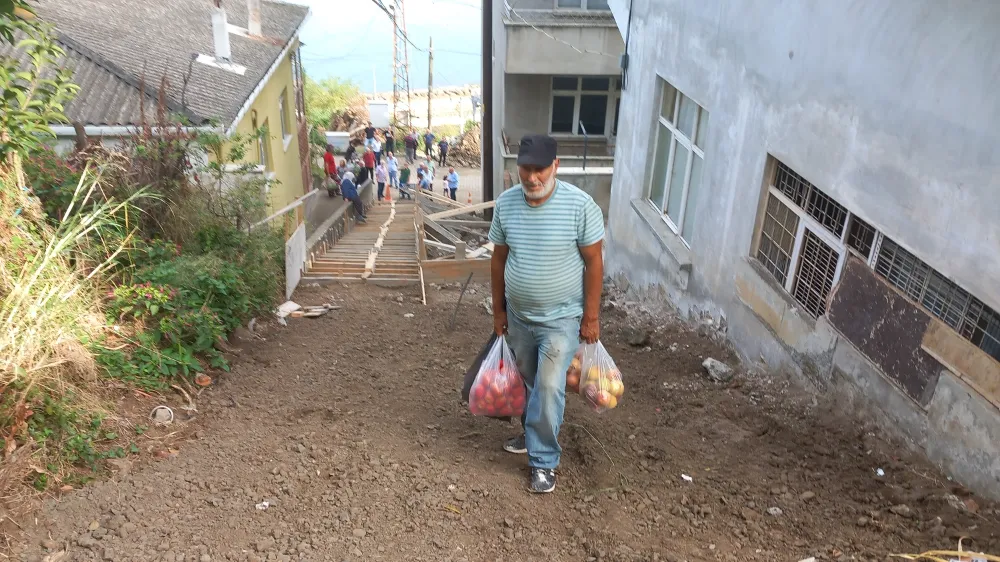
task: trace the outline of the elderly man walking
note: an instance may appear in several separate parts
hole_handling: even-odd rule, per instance
[[[529,490],[538,494],[554,491],[561,452],[558,437],[564,414],[566,372],[581,340],[591,344],[599,339],[599,316],[603,277],[602,242],[604,235],[603,215],[599,207],[589,195],[577,187],[557,179],[558,164],[556,140],[546,135],[529,135],[521,140],[517,161],[520,184],[497,197],[488,239],[495,244],[491,265],[492,296],[495,304],[494,328],[497,335],[506,333],[528,391],[528,398],[522,419],[523,433],[504,443],[505,451],[520,454],[527,453],[531,471]]]

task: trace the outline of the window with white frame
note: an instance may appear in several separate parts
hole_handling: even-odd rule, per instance
[[[610,8],[608,0],[556,0],[556,7],[559,9],[579,9],[599,11],[610,11]]]
[[[1000,361],[1000,314],[969,293],[831,198],[783,163],[774,160],[773,175],[766,195],[767,199],[755,254],[757,261],[790,293],[806,312],[815,317],[825,314],[829,293],[840,277],[848,252],[854,253],[866,261],[881,278],[991,356]]]
[[[280,93],[278,100],[278,106],[282,138],[287,139],[291,134],[291,129],[289,123],[287,97],[287,88]]]
[[[258,152],[258,161],[260,165],[264,166],[265,170],[270,170],[269,157],[269,127],[268,122],[266,119],[257,138]]]
[[[601,136],[612,134],[617,126],[617,104],[620,97],[620,80],[609,77],[588,77],[556,76],[552,79],[552,91],[550,111],[550,134],[583,134]]]
[[[704,164],[704,146],[706,140],[709,114],[706,110],[661,78],[660,104],[652,149],[653,166],[648,189],[648,199],[664,216],[672,230],[688,243],[695,223],[693,213],[687,212],[694,209],[701,189],[700,183]]]

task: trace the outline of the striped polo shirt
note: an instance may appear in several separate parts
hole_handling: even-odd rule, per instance
[[[501,194],[497,199],[488,239],[495,244],[509,246],[509,253],[505,270],[506,297],[509,311],[525,321],[541,323],[559,319],[580,317],[583,313],[583,281],[584,263],[579,248],[600,242],[605,234],[602,211],[591,196],[576,186],[557,180],[552,196],[542,205],[535,207],[528,205],[519,184]]]

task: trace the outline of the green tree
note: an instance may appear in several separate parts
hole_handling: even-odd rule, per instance
[[[305,79],[304,90],[307,113],[307,121],[314,126],[329,127],[333,117],[348,109],[362,94],[359,86],[350,80],[344,80],[337,78],[326,78],[318,82],[312,79],[307,75]]]
[[[78,88],[70,82],[73,73],[65,68],[50,72],[64,53],[56,43],[51,28],[38,21],[26,3],[19,0],[0,0],[0,42],[14,43],[30,57],[28,68],[22,68],[17,60],[9,58],[0,59],[0,154],[6,156],[12,153],[24,153],[40,146],[43,136],[53,136],[48,124],[67,120],[62,112],[64,103],[71,99]]]

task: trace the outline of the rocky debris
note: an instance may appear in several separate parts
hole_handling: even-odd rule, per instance
[[[480,123],[466,130],[448,151],[448,159],[450,164],[470,168],[479,168],[481,164],[482,153],[481,142],[482,131]]]
[[[629,345],[635,347],[644,347],[650,344],[652,335],[651,331],[642,328],[632,327],[627,330],[625,336]]]
[[[734,370],[726,364],[713,358],[709,357],[703,361],[702,366],[711,381],[718,383],[726,383],[733,379],[734,374]]]
[[[429,294],[418,321],[401,319],[414,293],[362,285],[300,290],[294,298],[305,305],[328,301],[333,290],[344,308],[363,312],[277,331],[272,323],[259,328],[259,336],[200,397],[198,416],[160,429],[143,418],[147,433],[132,437],[141,449],[131,472],[64,493],[37,514],[38,523],[24,526],[27,536],[12,538],[14,560],[34,562],[65,548],[73,560],[98,561],[108,552],[117,560],[271,562],[313,560],[591,560],[603,562],[693,561],[768,562],[813,556],[820,560],[884,560],[887,553],[914,552],[913,545],[944,543],[968,535],[985,551],[1000,551],[996,505],[980,500],[977,514],[971,514],[967,492],[899,448],[885,452],[884,442],[859,444],[857,422],[829,416],[814,424],[815,406],[783,384],[778,372],[763,380],[741,375],[737,384],[715,387],[698,380],[705,357],[730,357],[722,347],[701,336],[686,322],[645,317],[642,306],[608,291],[623,306],[602,317],[605,344],[633,382],[627,409],[615,416],[592,416],[576,396],[568,397],[566,423],[559,438],[564,452],[558,491],[542,501],[525,493],[524,459],[510,458],[497,447],[516,428],[473,417],[459,400],[462,373],[491,330],[490,316],[469,310],[458,316],[454,331],[445,333],[462,283],[447,283]],[[629,345],[629,326],[653,326],[651,351]],[[466,302],[477,303],[489,292],[486,285],[470,284]],[[151,445],[178,453],[161,459],[145,450]],[[141,419],[159,402],[152,397],[138,409]],[[897,505],[911,506],[908,518],[889,511]],[[872,469],[885,466],[889,476],[876,481]]]
[[[898,504],[900,505],[895,505],[889,508],[889,511],[901,517],[909,517],[912,512],[911,508],[905,504]]]

